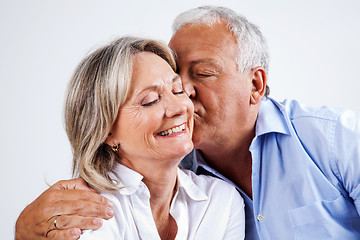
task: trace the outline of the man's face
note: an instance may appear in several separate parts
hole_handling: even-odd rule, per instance
[[[182,27],[171,39],[169,45],[176,54],[179,73],[182,79],[185,90],[192,100],[194,104],[195,109],[193,141],[196,148],[204,150],[215,150],[214,147],[231,147],[239,144],[239,137],[243,136],[249,137],[249,132],[253,133],[254,125],[254,114],[250,114],[251,110],[250,97],[253,86],[249,72],[240,73],[237,68],[237,65],[235,61],[238,50],[236,39],[228,30],[225,22],[215,23],[212,28],[204,24],[192,25],[189,24]]]

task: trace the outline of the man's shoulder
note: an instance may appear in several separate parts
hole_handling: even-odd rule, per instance
[[[344,128],[351,128],[356,132],[356,127],[354,128],[352,127],[357,126],[358,132],[360,129],[360,114],[350,109],[336,108],[328,106],[324,106],[316,107],[303,104],[295,100],[286,100],[278,104],[283,108],[283,114],[287,116],[291,122],[295,129],[301,130],[308,129],[314,133],[325,130],[325,129],[333,131],[340,131]]]
[[[326,121],[336,121],[343,112],[348,110],[338,108],[334,108],[329,106],[312,106],[305,104],[302,103],[296,100],[285,100],[281,102],[275,102],[283,111],[289,118],[290,120],[313,119],[318,119]]]
[[[349,110],[334,108],[327,106],[316,107],[303,104],[296,100],[286,100],[279,102],[271,98],[268,98],[263,100],[260,106],[256,127],[256,132],[257,136],[269,133],[275,132],[287,135],[290,135],[292,129],[303,131],[303,129],[308,130],[314,129],[315,131],[322,130],[320,128],[330,124],[335,125],[338,120]]]

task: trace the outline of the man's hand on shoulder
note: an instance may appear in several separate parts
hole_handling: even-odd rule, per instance
[[[84,180],[79,179],[68,180],[60,181],[56,183],[43,193],[23,210],[16,223],[15,236],[15,240],[30,240],[53,239],[79,239],[82,230],[89,229],[98,229],[102,224],[102,219],[109,219],[113,216],[112,203],[104,197],[96,193],[96,191],[88,187]]]

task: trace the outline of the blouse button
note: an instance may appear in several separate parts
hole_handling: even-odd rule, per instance
[[[257,215],[257,220],[261,222],[262,221],[264,220],[264,216],[260,214]]]

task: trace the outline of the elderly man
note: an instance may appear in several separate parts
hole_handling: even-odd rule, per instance
[[[267,81],[268,55],[265,41],[258,28],[239,15],[229,9],[218,7],[200,7],[186,12],[177,17],[174,23],[174,34],[169,44],[176,54],[179,70],[185,89],[195,105],[195,124],[193,140],[196,149],[182,161],[183,166],[201,174],[209,174],[220,178],[234,185],[245,200],[246,208],[246,239],[360,239],[360,185],[360,116],[350,111],[340,111],[325,107],[321,108],[312,108],[293,101],[278,102],[267,97],[268,93]],[[81,229],[97,229],[101,224],[98,219],[112,217],[111,204],[93,192],[77,190],[58,190],[62,188],[86,188],[78,179],[57,183],[26,208],[20,216],[17,223],[16,234],[17,239],[39,239],[44,238],[77,239]]]

